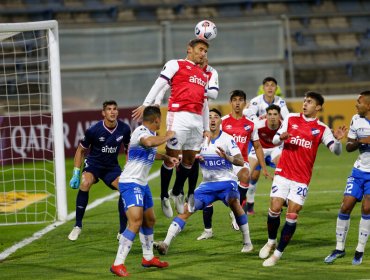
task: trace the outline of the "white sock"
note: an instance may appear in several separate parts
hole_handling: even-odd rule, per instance
[[[255,199],[256,185],[257,184],[251,184],[250,182],[249,187],[247,193],[247,203],[254,203]]]
[[[339,250],[343,251],[345,247],[345,242],[347,234],[349,229],[350,223],[350,219],[346,220],[343,220],[338,217],[337,219],[336,232],[336,241],[337,241],[336,245],[336,249]]]
[[[154,239],[153,234],[148,235],[144,235],[144,234],[140,232],[139,235],[142,247],[143,255],[144,259],[148,261],[152,259],[154,257],[153,250],[153,241]]]
[[[359,225],[359,231],[358,244],[356,248],[356,251],[360,252],[364,252],[365,248],[370,232],[370,220],[361,218]]]
[[[249,224],[247,223],[243,225],[242,225],[239,227],[241,232],[243,236],[243,244],[250,244],[252,243],[250,237],[249,228]]]
[[[123,236],[122,235],[119,242],[119,246],[117,252],[116,258],[114,262],[114,266],[121,265],[119,264],[124,264],[126,258],[128,254],[131,249],[133,243],[134,242],[130,240]]]
[[[181,231],[182,230],[179,224],[178,223],[173,221],[170,226],[169,228],[165,239],[164,242],[165,243],[169,246],[173,238],[175,238]]]

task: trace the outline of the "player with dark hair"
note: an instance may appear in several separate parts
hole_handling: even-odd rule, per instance
[[[233,165],[244,166],[244,160],[237,145],[232,136],[220,130],[221,118],[221,113],[216,109],[211,109],[209,115],[211,136],[210,143],[203,143],[199,158],[203,176],[203,181],[194,192],[194,209],[185,203],[185,212],[174,218],[168,230],[165,240],[157,243],[155,246],[160,254],[167,254],[171,242],[184,228],[189,217],[198,210],[201,210],[213,202],[220,200],[233,211],[243,236],[243,243],[242,252],[247,253],[253,251],[253,246],[249,234],[248,218],[241,206],[239,200],[239,194],[236,180],[237,178],[233,171]]]
[[[346,147],[347,152],[352,152],[358,150],[360,154],[355,162],[350,176],[348,177],[341,206],[338,214],[336,228],[336,249],[329,255],[325,258],[324,262],[330,264],[334,262],[337,258],[342,258],[345,254],[345,242],[350,224],[350,215],[356,203],[362,201],[361,214],[361,219],[359,225],[359,229],[358,242],[352,264],[355,265],[361,265],[365,248],[370,232],[370,91],[364,91],[358,96],[356,106],[357,114],[353,116],[350,127]]]
[[[104,101],[102,113],[103,119],[86,130],[84,138],[80,142],[75,154],[74,161],[73,177],[70,181],[70,187],[74,189],[80,188],[76,199],[76,218],[75,225],[68,237],[72,241],[77,240],[82,230],[82,222],[88,202],[89,192],[93,184],[95,184],[101,179],[106,185],[112,189],[118,189],[118,178],[121,173],[121,168],[118,162],[118,156],[121,145],[123,144],[125,149],[127,149],[130,138],[131,131],[129,126],[118,119],[118,108],[115,100]],[[119,198],[118,204],[120,223],[120,233],[125,229],[127,223],[122,202]],[[82,173],[82,180],[80,184],[80,169],[83,162],[84,166]],[[85,155],[89,151],[88,155],[84,161]]]
[[[278,84],[276,79],[273,77],[266,77],[262,82],[264,93],[263,95],[259,95],[251,99],[249,106],[242,112],[245,116],[253,120],[259,118],[261,119],[266,117],[266,109],[269,105],[274,104],[278,105],[281,109],[281,115],[282,119],[285,119],[289,112],[286,105],[285,101],[280,97],[276,95],[277,87]]]
[[[284,146],[282,152],[278,165],[275,170],[275,174],[270,194],[270,207],[268,213],[267,225],[268,233],[268,241],[259,252],[259,257],[263,259],[267,258],[276,245],[276,240],[277,234],[280,224],[280,216],[283,205],[287,203],[288,205],[286,216],[286,221],[281,232],[281,236],[277,247],[271,256],[263,262],[263,266],[274,266],[282,256],[284,250],[294,234],[299,213],[303,206],[308,192],[308,186],[311,179],[313,167],[319,144],[322,143],[328,147],[333,154],[340,155],[342,149],[342,145],[340,141],[346,134],[347,130],[345,126],[340,127],[333,133],[329,127],[317,119],[317,114],[322,108],[324,100],[321,94],[312,91],[308,91],[305,95],[303,103],[303,113],[293,113],[288,115],[284,120],[282,125],[273,138],[273,143],[278,146],[284,142]]]
[[[274,104],[280,107],[280,115],[281,119],[285,119],[289,112],[285,101],[280,97],[276,95],[277,90],[278,86],[277,80],[273,77],[265,77],[262,82],[263,91],[263,95],[259,95],[251,100],[248,107],[244,109],[243,113],[246,117],[252,119],[250,120],[256,121],[259,119],[266,119],[266,108],[271,105]],[[254,198],[256,190],[256,186],[253,180],[251,180],[249,186],[247,194],[247,199],[246,206],[247,210],[251,215],[254,211]],[[251,176],[255,177],[257,176],[256,172]]]
[[[199,151],[203,136],[209,134],[208,113],[208,104],[204,97],[206,89],[208,93],[216,89],[207,88],[208,78],[206,74],[198,65],[202,63],[207,53],[209,47],[208,43],[200,39],[194,39],[188,42],[186,59],[172,60],[168,61],[162,70],[160,75],[155,82],[142,105],[133,111],[133,119],[140,119],[144,108],[149,105],[153,104],[157,95],[162,93],[164,88],[169,84],[171,87],[171,93],[169,99],[167,118],[167,130],[171,130],[176,132],[176,136],[167,142],[166,150],[166,154],[173,157],[177,157],[182,154],[181,164],[179,165],[174,187],[171,194],[175,201],[175,205],[178,213],[183,213],[184,199],[182,192],[184,183],[187,178],[195,159],[195,155]],[[165,160],[161,169],[161,203],[164,214],[169,218],[173,215],[170,203],[168,190],[174,167],[173,163]]]
[[[234,166],[234,171],[238,178],[239,183],[238,188],[240,195],[239,201],[241,202],[245,200],[249,179],[248,146],[249,142],[253,142],[257,155],[257,157],[261,163],[264,175],[268,177],[269,175],[266,168],[262,147],[260,144],[256,128],[254,123],[242,114],[243,110],[246,105],[246,95],[244,91],[240,90],[233,90],[230,94],[231,113],[223,117],[222,118],[222,131],[232,136],[240,149],[244,160],[244,166]],[[203,219],[205,227],[204,231],[196,240],[201,240],[211,238],[213,235],[212,226],[213,206],[211,204],[203,210]],[[232,211],[229,216],[232,218],[232,226],[235,230],[239,230],[239,227]]]
[[[147,267],[156,267],[160,268],[167,267],[169,263],[160,261],[153,253],[153,241],[155,218],[153,207],[153,198],[148,183],[148,174],[155,159],[167,160],[176,165],[179,161],[175,158],[160,154],[157,154],[157,147],[176,135],[171,131],[167,131],[166,136],[157,136],[156,131],[160,129],[161,119],[161,113],[159,108],[154,106],[149,106],[144,109],[143,116],[143,124],[134,130],[131,137],[128,154],[128,159],[119,179],[119,188],[128,220],[128,226],[120,237],[118,251],[114,263],[110,268],[111,272],[121,277],[124,277],[129,275],[124,264],[127,256],[131,249],[135,237],[139,233],[143,253],[142,266]]]
[[[275,104],[270,104],[266,109],[266,119],[258,120],[255,122],[256,124],[260,141],[263,151],[266,165],[275,168],[277,164],[281,154],[282,149],[282,145],[276,146],[271,142],[275,134],[281,125],[281,118],[280,114],[281,108]],[[249,153],[248,157],[250,165],[251,173],[250,182],[249,180],[250,187],[247,192],[246,205],[246,211],[248,215],[254,215],[254,198],[259,177],[261,168],[258,162],[254,148],[252,147]]]

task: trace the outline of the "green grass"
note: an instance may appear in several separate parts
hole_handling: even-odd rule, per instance
[[[356,153],[349,154],[345,152],[339,158],[329,153],[326,148],[320,148],[307,200],[299,216],[297,229],[293,239],[285,251],[282,260],[273,268],[263,268],[257,253],[267,240],[266,217],[269,204],[269,189],[272,182],[261,178],[258,186],[256,200],[256,215],[249,217],[251,236],[255,249],[252,254],[241,254],[241,233],[231,230],[228,210],[220,201],[215,204],[213,228],[215,236],[211,240],[195,241],[203,229],[202,216],[200,212],[191,217],[183,232],[173,241],[168,255],[160,258],[169,262],[171,267],[164,269],[145,269],[141,267],[141,248],[138,236],[126,262],[131,279],[306,279],[360,279],[369,278],[370,257],[365,252],[364,263],[360,266],[352,266],[351,262],[357,242],[358,224],[360,217],[360,209],[359,204],[353,211],[350,231],[347,240],[347,256],[332,265],[323,264],[323,259],[335,246],[335,228],[337,212],[339,208],[346,179],[352,167]],[[66,238],[73,225],[73,220],[57,228],[40,239],[14,253],[0,264],[0,279],[113,279],[109,269],[115,257],[118,243],[115,239],[118,227],[117,201],[109,201],[85,214],[83,233],[77,242],[71,242]],[[0,228],[0,252],[46,225],[4,226]],[[155,231],[155,240],[161,240],[165,237],[170,221],[161,213],[159,200],[155,200],[155,209],[157,220]],[[110,190],[101,183],[95,185],[90,193],[90,202],[97,198],[111,194]],[[74,208],[76,191],[68,189],[68,207],[70,213]],[[159,178],[150,182],[154,198],[159,196]],[[71,173],[71,161],[67,161],[67,174]],[[152,171],[159,169],[160,163],[156,163]],[[282,225],[285,219],[282,215]]]

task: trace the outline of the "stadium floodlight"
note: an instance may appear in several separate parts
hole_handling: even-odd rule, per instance
[[[64,146],[59,53],[58,28],[58,21],[33,22],[0,24],[0,225],[39,223],[53,221],[57,219],[63,221],[67,219]]]

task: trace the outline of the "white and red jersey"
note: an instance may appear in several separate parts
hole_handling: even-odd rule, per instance
[[[328,147],[334,143],[335,139],[329,127],[316,118],[312,119],[306,118],[303,114],[297,113],[292,113],[287,116],[276,135],[280,135],[285,132],[289,133],[291,137],[284,141],[284,147],[277,167],[274,174],[282,176],[290,180],[308,185],[311,179],[313,166],[316,156],[319,144],[322,143]]]
[[[171,60],[167,62],[161,72],[160,76],[168,81],[171,87],[171,93],[169,99],[168,110],[174,112],[185,111],[194,113],[202,116],[202,111],[203,107],[205,90],[208,81],[208,77],[200,67],[188,60],[179,59],[181,60]]]
[[[213,100],[217,98],[219,89],[218,73],[214,68],[209,65],[205,65],[207,66],[203,67],[203,70],[206,74],[208,78],[208,86],[205,93],[207,98],[209,98]]]
[[[222,117],[221,130],[232,136],[237,144],[241,152],[245,162],[249,162],[248,159],[248,146],[250,141],[254,141],[259,140],[257,129],[253,121],[250,120],[243,116],[242,118],[238,119],[233,118],[231,114]]]
[[[261,144],[262,148],[267,149],[276,147],[277,146],[273,144],[272,141],[278,129],[274,130],[270,129],[267,124],[267,119],[263,119],[265,120],[259,120],[255,123],[258,131],[259,140]],[[281,123],[281,121],[279,121],[279,123],[278,127],[280,127]]]

